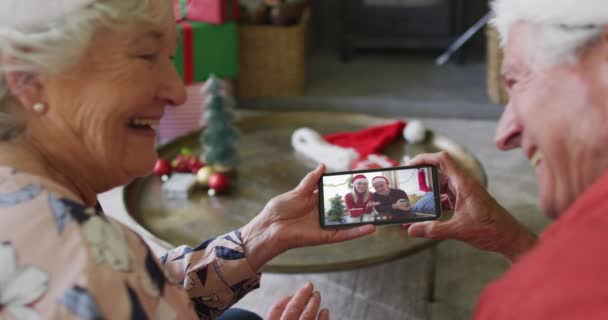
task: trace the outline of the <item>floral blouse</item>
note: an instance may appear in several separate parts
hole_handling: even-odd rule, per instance
[[[214,319],[247,293],[259,286],[260,276],[251,269],[244,255],[240,232],[236,231],[204,242],[194,248],[182,246],[157,259],[138,235],[104,215],[100,208],[88,208],[66,189],[48,180],[19,172],[8,167],[0,167],[0,319]]]

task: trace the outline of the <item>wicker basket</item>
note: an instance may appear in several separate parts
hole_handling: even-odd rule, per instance
[[[489,27],[486,29],[487,43],[487,51],[486,56],[487,62],[487,88],[490,99],[497,104],[506,104],[508,101],[508,95],[501,78],[501,67],[503,59],[503,52],[499,42],[499,35],[496,29]]]
[[[239,60],[240,66],[237,94],[242,97],[285,96],[302,95],[306,81],[306,67],[307,44],[310,15],[310,9],[306,9],[298,24],[286,27],[257,25],[241,25],[239,31],[239,46],[240,56]]]

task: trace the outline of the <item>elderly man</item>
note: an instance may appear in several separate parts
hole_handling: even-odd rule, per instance
[[[608,259],[605,255],[608,238],[608,97],[608,4],[603,0],[498,0],[493,3],[496,16],[494,23],[502,36],[505,52],[503,77],[511,98],[497,128],[496,144],[502,151],[521,147],[535,168],[539,189],[539,205],[543,212],[555,221],[538,240],[508,213],[478,184],[458,169],[446,154],[424,155],[413,160],[411,164],[435,164],[450,178],[446,186],[455,205],[454,218],[449,221],[424,223],[412,226],[409,231],[411,235],[436,239],[458,239],[482,249],[501,253],[515,263],[506,275],[486,289],[480,299],[475,315],[477,319],[608,319],[608,306],[606,299],[608,292]]]

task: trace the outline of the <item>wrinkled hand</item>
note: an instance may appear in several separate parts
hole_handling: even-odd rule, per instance
[[[313,292],[314,289],[311,283],[309,283],[295,293],[295,295],[284,297],[271,308],[266,319],[269,320],[329,320],[329,313],[327,309],[323,309],[319,312],[321,300],[320,294],[317,291]]]
[[[308,174],[295,189],[272,199],[266,206],[261,213],[242,229],[244,248],[248,261],[254,270],[258,271],[264,264],[276,256],[292,248],[325,244],[349,240],[364,236],[374,232],[376,227],[369,225],[350,229],[330,230],[320,229],[319,220],[317,183],[324,172],[326,168],[322,165]]]
[[[447,199],[454,209],[454,215],[449,221],[435,221],[412,224],[408,230],[410,236],[434,239],[453,239],[462,241],[483,250],[494,251],[502,254],[513,261],[533,246],[537,237],[529,231],[496,202],[480,184],[461,169],[446,152],[441,153],[420,155],[411,160],[407,165],[433,165],[438,167],[441,175],[439,181],[441,191],[447,194]],[[447,200],[445,195],[442,200]]]

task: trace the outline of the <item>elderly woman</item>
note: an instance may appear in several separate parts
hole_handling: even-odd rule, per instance
[[[156,259],[141,238],[106,216],[97,204],[96,195],[151,171],[155,161],[155,129],[166,105],[181,105],[185,99],[185,89],[172,63],[178,37],[169,0],[4,0],[0,14],[0,222],[0,318],[21,319],[147,319],[214,319],[260,283],[259,270],[267,261],[291,248],[346,240],[374,232],[371,226],[331,233],[318,228],[315,186],[324,169],[320,167],[305,177],[297,188],[273,199],[255,219],[241,229],[202,243],[194,248],[180,247]],[[294,296],[283,299],[272,311],[270,319],[316,319],[320,297],[309,284]],[[328,318],[325,311],[319,317]]]
[[[521,148],[536,170],[540,209],[555,221],[538,240],[497,203],[481,186],[463,173],[446,154],[425,155],[413,160],[411,164],[436,164],[450,179],[444,187],[455,201],[455,217],[448,222],[431,222],[411,226],[410,235],[439,239],[458,239],[482,249],[501,253],[515,263],[509,272],[485,291],[481,297],[475,319],[606,319],[608,315],[608,284],[606,246],[608,242],[608,124],[608,6],[604,0],[498,0],[493,3],[496,14],[494,23],[506,44],[503,77],[511,98],[497,128],[496,145],[503,150]]]

